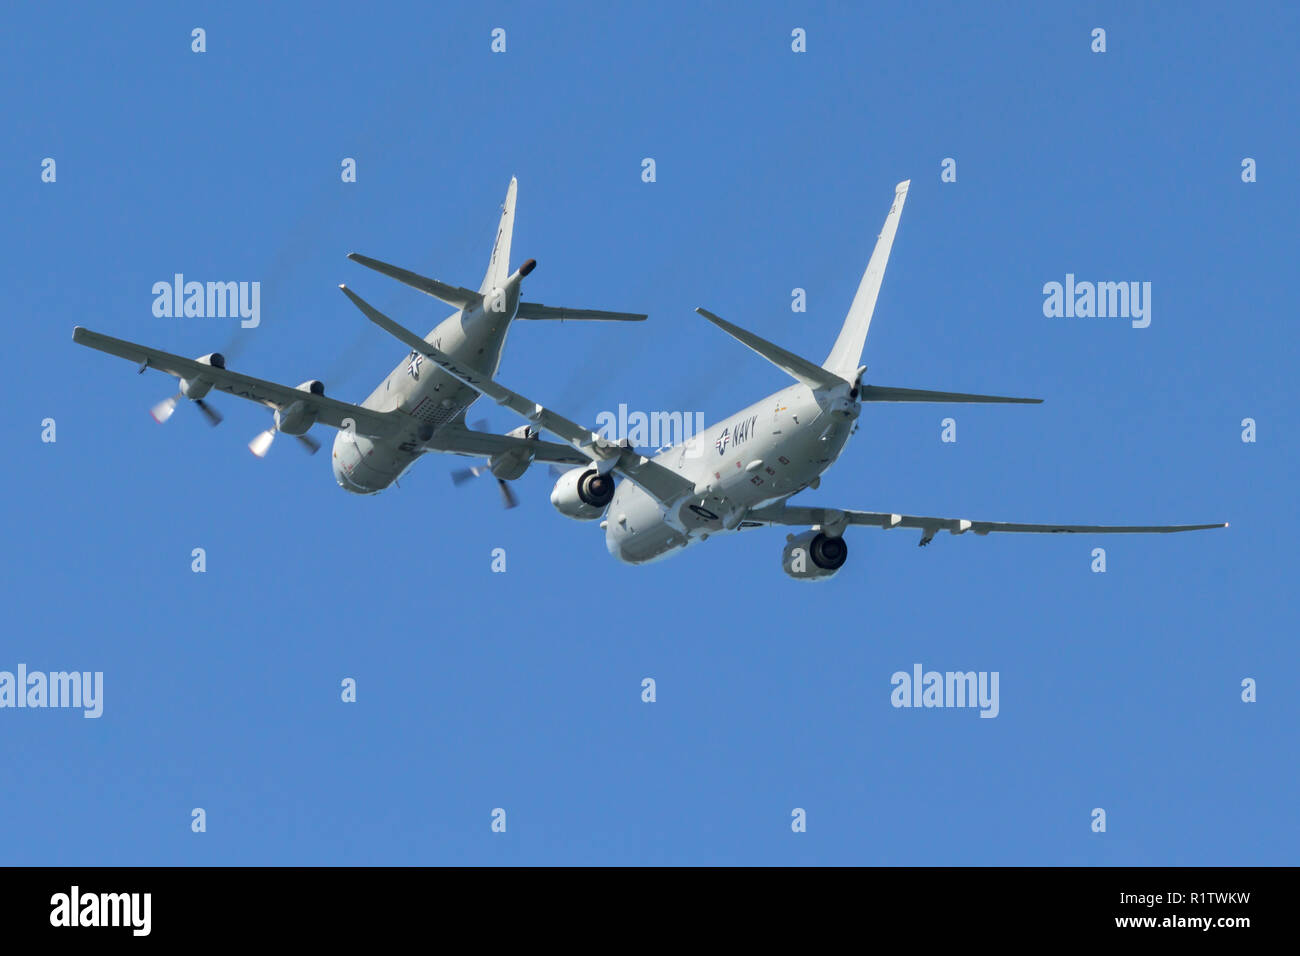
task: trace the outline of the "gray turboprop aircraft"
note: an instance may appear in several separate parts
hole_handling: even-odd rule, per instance
[[[355,253],[349,258],[451,305],[458,310],[425,337],[360,406],[325,397],[323,383],[311,379],[294,388],[229,371],[220,352],[189,359],[78,327],[74,331],[75,342],[136,362],[141,372],[151,367],[175,376],[180,380],[180,391],[152,407],[152,415],[160,424],[170,418],[180,398],[192,399],[214,426],[222,417],[204,400],[212,388],[257,402],[273,410],[273,425],[250,441],[250,450],[260,458],[266,455],[277,432],[293,435],[313,454],[320,444],[307,433],[316,422],[338,428],[333,447],[333,469],[338,485],[355,494],[374,494],[394,483],[423,454],[434,451],[488,459],[488,466],[453,474],[457,478],[489,472],[497,477],[507,508],[516,502],[505,481],[520,477],[535,459],[563,464],[580,464],[590,459],[570,446],[541,441],[536,427],[527,424],[500,436],[465,427],[465,411],[480,395],[450,374],[425,363],[427,345],[453,358],[478,376],[496,373],[512,319],[644,321],[647,315],[554,307],[519,300],[522,281],[537,265],[529,258],[513,273],[508,272],[518,181],[510,180],[488,269],[479,291],[449,285]],[[341,287],[358,305],[363,303],[347,289]]]
[[[1009,523],[789,505],[789,497],[820,482],[820,475],[840,457],[865,402],[1037,403],[1042,400],[877,386],[864,383],[860,360],[909,184],[897,185],[894,200],[847,317],[827,359],[820,366],[700,308],[703,317],[790,375],[795,382],[678,445],[648,458],[624,440],[608,439],[493,380],[505,329],[493,323],[491,310],[471,313],[484,318],[491,332],[446,323],[422,339],[341,286],[368,319],[411,348],[410,358],[360,407],[325,399],[312,381],[292,389],[229,373],[210,356],[191,361],[78,329],[75,340],[179,376],[184,396],[200,400],[212,386],[276,408],[276,428],[301,435],[316,421],[344,429],[335,441],[335,476],[345,489],[362,493],[378,492],[427,450],[489,458],[487,470],[502,480],[520,476],[534,460],[579,465],[561,474],[551,492],[551,504],[571,519],[601,522],[609,552],[626,563],[641,564],[660,559],[713,535],[769,525],[801,527],[806,531],[788,535],[781,560],[785,572],[796,579],[815,580],[832,577],[848,559],[843,533],[849,525],[918,529],[923,547],[938,533],[1166,533],[1226,527],[1226,523],[1158,526],[1117,526]],[[480,394],[529,422],[504,437],[464,429],[464,409]],[[453,304],[472,294],[354,254],[359,262]],[[532,269],[531,260],[507,279],[486,281],[478,303],[505,300],[507,315],[517,299],[519,280]],[[445,373],[436,389],[412,391],[402,376],[417,378],[422,357]],[[519,317],[643,318],[609,313],[525,314],[545,307],[518,304]],[[394,379],[406,386],[403,401],[383,399]],[[560,437],[566,444],[540,441],[539,429]],[[416,413],[432,401],[435,414],[422,419]],[[497,350],[485,361],[484,337]]]

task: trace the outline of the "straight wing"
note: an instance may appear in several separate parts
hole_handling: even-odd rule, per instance
[[[428,450],[471,457],[489,458],[499,453],[522,449],[531,452],[535,460],[551,463],[578,465],[589,464],[590,458],[569,445],[506,435],[498,435],[470,429],[456,422],[451,422],[439,429],[432,439],[422,444]]]
[[[752,511],[746,516],[746,521],[780,525],[842,528],[846,525],[864,525],[885,528],[909,528],[922,530],[921,546],[927,545],[938,531],[946,530],[955,535],[970,532],[981,536],[991,533],[1040,533],[1131,534],[1174,533],[1227,527],[1228,523],[1182,525],[1092,525],[1042,524],[978,521],[961,519],[841,510],[815,507],[775,505]]]
[[[344,286],[339,287],[368,319],[414,350],[423,354],[458,380],[491,400],[565,440],[603,473],[617,471],[663,503],[694,492],[694,484],[676,472],[637,453],[624,442],[615,442],[603,438],[591,430],[503,386],[428,343],[375,308]]]
[[[380,412],[287,386],[204,364],[171,353],[101,334],[78,326],[74,328],[74,342],[136,363],[142,369],[153,368],[179,378],[208,380],[215,389],[276,409],[282,409],[300,400],[317,411],[317,421],[336,428],[346,428],[351,420],[357,433],[368,436],[386,438],[402,435],[411,427],[412,420],[395,412]]]
[[[647,319],[646,314],[568,308],[547,306],[539,303],[519,302],[516,318],[527,320],[549,320],[570,321],[577,320],[600,321],[643,321]]]

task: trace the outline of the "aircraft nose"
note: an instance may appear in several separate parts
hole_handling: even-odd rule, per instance
[[[608,525],[606,532],[606,541],[607,549],[612,557],[624,564],[635,565],[645,563],[646,559],[635,532],[628,527],[615,521],[611,520]]]
[[[338,485],[344,490],[352,494],[365,495],[372,493],[356,482],[346,473],[336,439],[335,447],[332,456],[332,471]]]
[[[611,556],[623,563],[630,563],[624,553],[623,546],[625,535],[617,525],[610,523],[606,529],[606,543],[607,549]]]

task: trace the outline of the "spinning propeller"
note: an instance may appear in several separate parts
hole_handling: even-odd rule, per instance
[[[187,396],[182,391],[159,402],[151,408],[150,413],[157,423],[163,424],[171,417],[179,400]],[[223,416],[202,399],[195,399],[194,403],[204,415],[212,427],[221,423]]]
[[[318,411],[307,397],[274,410],[273,426],[258,434],[249,444],[250,451],[259,458],[264,457],[269,450],[276,434],[281,432],[293,435],[310,454],[315,454],[320,449],[320,443],[306,433],[316,421]],[[324,386],[320,381],[308,380],[297,387],[309,396],[324,396]]]
[[[493,474],[488,466],[473,466],[469,468],[456,469],[451,472],[451,477],[454,485],[459,487],[471,479]],[[497,481],[499,490],[501,494],[503,507],[508,510],[518,506],[518,500],[513,490],[506,480],[498,477]],[[473,424],[473,428],[478,431],[487,431],[490,426],[486,420],[479,420]]]
[[[452,471],[451,476],[453,482],[457,487],[474,478],[485,475],[491,475],[490,469],[484,466],[475,466],[467,469],[457,469]],[[518,499],[507,481],[497,477],[498,486],[501,493],[503,506],[506,510],[518,506]]]
[[[259,434],[249,443],[249,450],[257,457],[262,458],[267,454],[276,435],[279,431],[278,426],[274,425]],[[294,435],[308,453],[313,455],[320,449],[320,443],[308,434]]]

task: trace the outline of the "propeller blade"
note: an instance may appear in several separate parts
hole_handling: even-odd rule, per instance
[[[258,434],[249,444],[250,451],[257,457],[262,458],[267,454],[275,436],[276,432],[274,427]]]
[[[476,431],[489,432],[491,427],[489,421],[486,419],[479,419],[473,423],[471,427]]]
[[[313,455],[317,453],[321,447],[319,442],[313,437],[306,434],[296,436],[298,440],[308,453]]]
[[[451,477],[454,485],[459,486],[476,477],[482,473],[483,469],[477,466],[469,468],[452,470]]]
[[[152,407],[150,411],[151,415],[157,423],[162,424],[166,422],[174,412],[180,394],[165,399]]]
[[[512,509],[518,505],[518,500],[509,484],[506,480],[497,478],[503,501],[503,505],[505,509]]]
[[[205,401],[200,399],[194,402],[207,419],[210,425],[214,427],[218,425],[222,422],[223,416]]]

